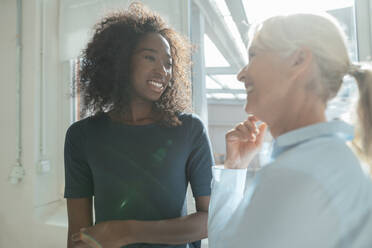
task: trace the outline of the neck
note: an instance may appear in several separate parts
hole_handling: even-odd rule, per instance
[[[110,116],[114,119],[120,122],[121,122],[134,125],[140,125],[149,124],[157,121],[156,115],[154,113],[152,107],[152,103],[150,102],[136,101],[132,101],[128,109],[124,114],[116,112],[114,112],[110,113]]]
[[[326,105],[317,97],[307,95],[306,97],[305,95],[301,104],[295,105],[280,112],[281,114],[277,115],[277,119],[268,122],[272,136],[275,138],[287,132],[307,126],[326,121],[325,110]]]

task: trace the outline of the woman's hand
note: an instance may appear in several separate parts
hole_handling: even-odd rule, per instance
[[[263,142],[264,134],[267,127],[266,123],[260,124],[257,129],[255,123],[259,120],[254,116],[250,116],[246,121],[241,123],[231,130],[226,134],[226,155],[225,168],[234,169],[238,169],[247,168],[249,164],[254,157],[258,152]]]
[[[130,225],[131,221],[106,221],[108,222],[103,222],[91,227],[86,228],[82,228],[79,233],[77,233],[72,236],[72,240],[74,243],[74,247],[79,248],[119,248],[122,246],[129,244],[130,230]]]

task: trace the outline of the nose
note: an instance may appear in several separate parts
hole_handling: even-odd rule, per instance
[[[241,82],[244,82],[246,77],[245,78],[245,74],[247,67],[247,65],[243,67],[237,75],[237,80]]]

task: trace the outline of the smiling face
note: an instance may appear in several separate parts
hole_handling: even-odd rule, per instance
[[[291,77],[291,65],[292,61],[290,57],[284,58],[275,52],[259,49],[255,45],[254,40],[249,49],[249,63],[241,70],[237,76],[238,80],[244,83],[247,93],[247,97],[245,111],[250,114],[253,114],[265,121],[266,117],[280,114],[280,112],[290,108],[290,104],[294,104],[292,97],[295,93],[294,88],[295,86],[294,81]]]
[[[132,100],[139,100],[149,102],[157,101],[168,86],[172,76],[172,60],[170,47],[168,41],[161,35],[157,33],[151,33],[144,36],[137,46],[133,54],[131,61],[131,65],[132,71],[131,75],[132,95]]]

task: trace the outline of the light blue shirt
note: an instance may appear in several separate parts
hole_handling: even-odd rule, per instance
[[[364,173],[358,160],[345,142],[353,137],[353,129],[345,123],[339,120],[312,125],[283,134],[276,139],[273,151],[273,161],[258,172],[249,169],[233,170],[214,167],[213,172],[212,192],[209,213],[208,227],[210,248],[242,247],[263,248],[308,248],[372,247],[372,184],[368,175]]]

